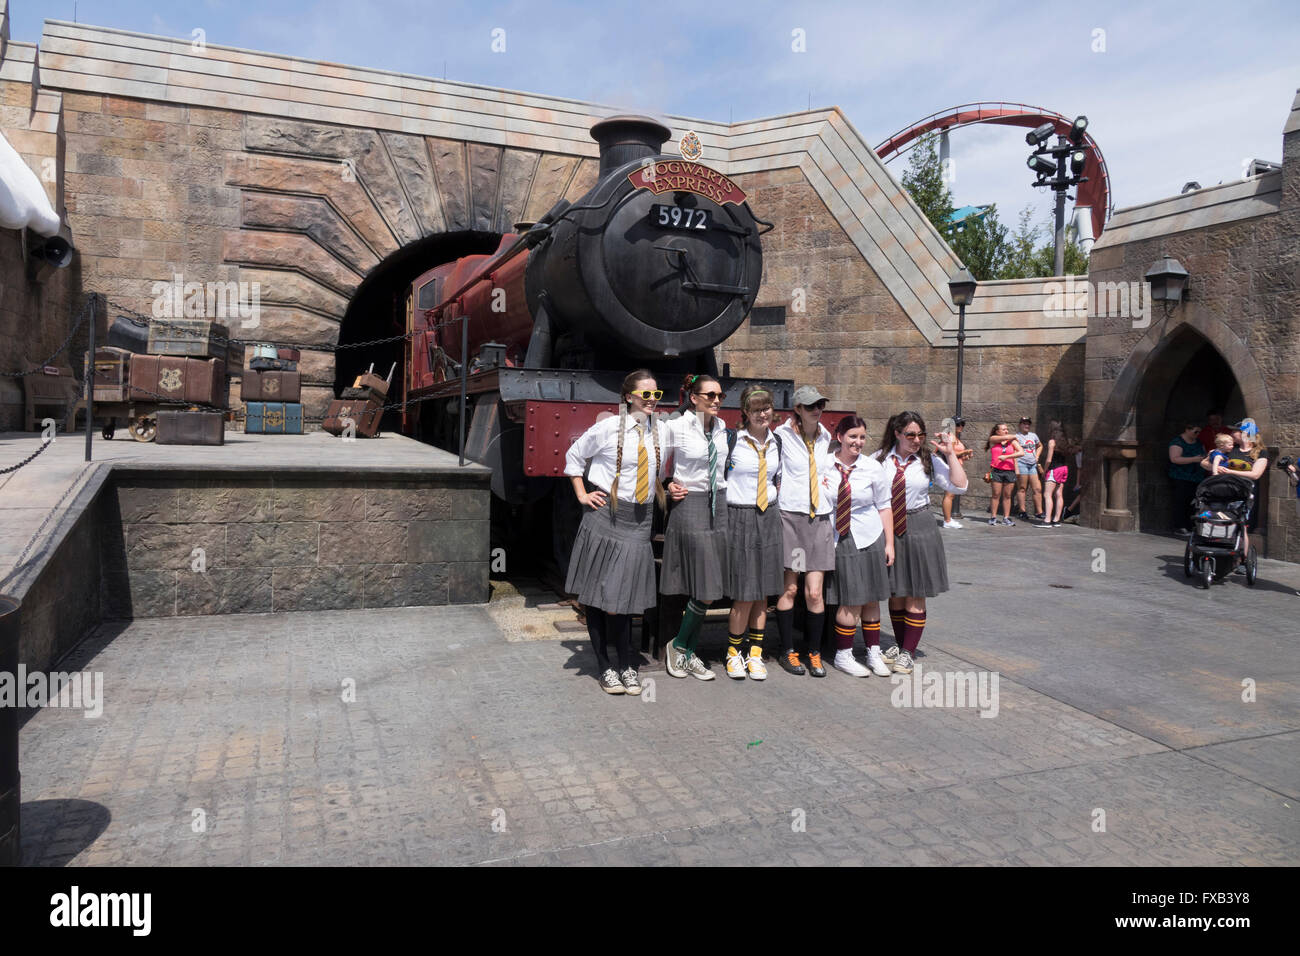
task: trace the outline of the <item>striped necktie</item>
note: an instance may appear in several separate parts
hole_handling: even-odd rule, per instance
[[[891,488],[891,507],[893,518],[895,539],[906,533],[907,524],[905,467],[897,455],[892,456],[896,469]]]
[[[767,462],[766,453],[767,443],[765,442],[761,450],[754,440],[746,435],[746,440],[754,450],[758,458],[758,470],[756,500],[756,505],[760,513],[765,512],[768,505],[767,488]]]
[[[835,524],[837,536],[842,538],[848,535],[850,530],[852,505],[850,483],[850,476],[855,466],[850,466],[847,470],[843,464],[835,463],[841,475],[837,498],[835,516]]]
[[[819,504],[819,496],[817,467],[815,459],[815,439],[811,440],[805,439],[805,443],[809,453],[810,493],[810,505],[809,514],[810,518],[815,518]]]
[[[706,436],[708,448],[709,492],[710,511],[712,516],[716,517],[716,476],[717,452],[712,429],[710,427]]]
[[[641,425],[636,425],[638,450],[637,463],[637,473],[635,491],[635,500],[637,504],[645,504],[649,498],[649,484],[648,457],[644,445],[642,429]]]

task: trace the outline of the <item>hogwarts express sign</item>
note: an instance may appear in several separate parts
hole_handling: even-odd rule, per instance
[[[747,194],[731,180],[714,170],[701,164],[684,161],[670,160],[648,164],[628,174],[627,178],[634,187],[649,189],[655,196],[667,192],[692,192],[706,197],[720,205],[728,203],[741,204],[747,200]]]

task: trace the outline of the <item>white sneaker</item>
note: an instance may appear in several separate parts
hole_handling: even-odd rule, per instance
[[[710,670],[698,656],[692,653],[687,661],[685,666],[686,672],[695,678],[704,681],[709,681],[714,680],[716,675]]]
[[[867,662],[873,673],[878,676],[889,676],[891,673],[891,669],[885,662],[879,646],[872,646],[868,648]]]
[[[752,679],[761,681],[767,678],[767,671],[760,655],[755,654],[751,654],[746,656],[746,664],[748,668],[749,676]]]
[[[884,651],[882,657],[888,664],[892,664],[897,658],[901,650],[901,646],[894,644]]]
[[[834,667],[854,677],[869,677],[871,672],[855,659],[851,649],[837,650],[833,663]]]
[[[955,520],[948,520],[943,523],[943,527],[946,529],[960,529],[964,526]]]
[[[726,670],[729,677],[742,680],[746,678],[746,673],[744,660],[744,656],[739,652],[735,654],[728,654],[726,661]]]
[[[676,678],[685,678],[687,674],[687,654],[678,649],[671,641],[666,645],[665,657],[666,669],[669,674]]]
[[[913,659],[908,652],[902,651],[893,664],[893,673],[912,674],[914,664]]]

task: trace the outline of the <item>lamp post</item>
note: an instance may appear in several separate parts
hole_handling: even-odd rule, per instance
[[[1078,116],[1073,122],[1067,134],[1058,134],[1056,146],[1045,145],[1057,128],[1053,122],[1045,123],[1026,135],[1026,142],[1037,149],[1028,157],[1028,166],[1038,176],[1034,186],[1048,186],[1056,193],[1054,215],[1054,276],[1064,273],[1064,209],[1067,189],[1087,181],[1087,177],[1083,176],[1087,161],[1087,148],[1084,143],[1088,120],[1086,116]]]
[[[961,417],[963,379],[964,373],[964,343],[966,338],[964,317],[966,307],[973,299],[977,284],[976,280],[967,268],[963,266],[949,278],[950,295],[953,302],[959,309],[959,325],[957,337],[958,348],[955,417]]]

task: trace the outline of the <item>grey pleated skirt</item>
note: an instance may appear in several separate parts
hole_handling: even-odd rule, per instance
[[[927,506],[907,514],[907,531],[895,540],[895,562],[889,569],[893,597],[932,597],[949,590],[946,557],[938,524]]]
[[[891,595],[890,571],[886,563],[884,533],[866,548],[858,549],[851,534],[843,536],[835,549],[835,572],[827,577],[826,590],[826,603],[856,607],[871,602],[887,601]]]
[[[802,571],[832,571],[837,566],[830,514],[820,515],[812,519],[805,513],[782,510],[781,514],[784,552],[783,568]],[[802,567],[794,568],[794,555],[796,548],[802,551]]]
[[[625,501],[619,501],[616,517],[611,511],[609,499],[603,509],[585,511],[575,540],[566,577],[566,591],[577,596],[580,603],[613,614],[639,614],[656,604],[654,560],[651,539],[654,502],[640,505]]]
[[[662,594],[684,595],[703,601],[716,601],[724,596],[727,581],[728,555],[728,511],[725,498],[725,487],[716,491],[715,509],[711,514],[708,491],[690,493],[679,502],[671,503],[665,531],[660,588]]]
[[[773,506],[761,513],[753,506],[733,506],[728,506],[728,559],[726,596],[735,601],[753,601],[780,593],[784,588],[782,528],[779,509]]]

